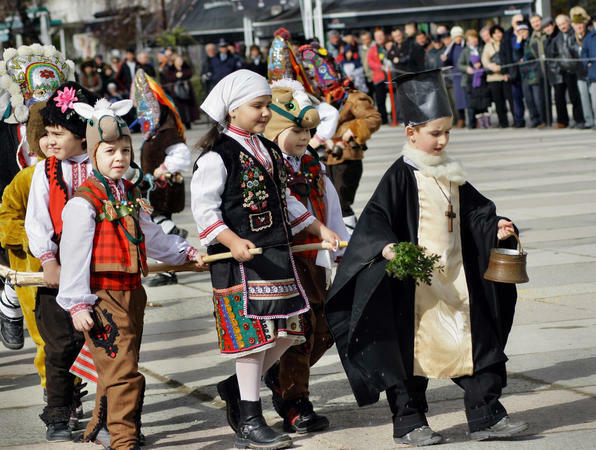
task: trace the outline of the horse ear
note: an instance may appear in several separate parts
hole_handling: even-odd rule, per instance
[[[133,106],[133,101],[129,99],[125,100],[121,100],[116,102],[111,105],[111,109],[116,115],[121,117],[125,115],[130,111]]]
[[[283,105],[288,103],[292,100],[293,96],[293,92],[290,88],[280,87],[276,87],[272,89],[273,98],[275,102]]]
[[[92,117],[94,109],[92,106],[86,103],[80,102],[78,102],[73,104],[73,109],[82,117],[88,120]]]

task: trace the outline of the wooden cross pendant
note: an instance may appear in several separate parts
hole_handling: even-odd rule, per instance
[[[448,230],[449,232],[453,232],[453,219],[456,218],[456,213],[453,212],[452,204],[448,204],[448,208],[446,212],[445,211],[445,216],[448,217]]]

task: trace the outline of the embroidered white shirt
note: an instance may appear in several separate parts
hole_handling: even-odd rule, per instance
[[[205,246],[215,244],[217,235],[229,227],[223,221],[220,208],[227,177],[227,170],[221,157],[216,152],[208,152],[197,161],[197,169],[194,173],[191,182],[191,209],[199,232],[201,244]],[[253,156],[260,161],[267,170],[272,171],[273,163],[267,151],[256,135],[251,135],[245,131],[234,127],[225,130],[225,134],[234,139]],[[312,223],[316,220],[299,201],[291,195],[290,190],[286,189],[287,206],[293,234],[297,233]]]
[[[339,197],[333,184],[326,174],[326,167],[321,163],[321,172],[323,176],[325,187],[324,201],[326,208],[326,221],[325,225],[340,236],[342,240],[349,241],[350,235],[344,224]],[[301,165],[301,157],[297,157],[283,154],[284,158],[290,163],[295,173],[299,170]],[[333,259],[343,255],[345,248],[341,248],[336,252],[331,252]],[[307,208],[310,213],[314,213],[313,206],[309,198],[307,204]]]
[[[49,183],[45,171],[45,159],[36,164],[32,180],[25,220],[25,228],[29,241],[29,246],[32,254],[44,264],[49,261],[55,260],[58,246],[52,239],[54,235],[54,228],[51,220],[49,208]],[[72,197],[74,191],[85,181],[92,171],[92,166],[86,153],[60,161],[64,181],[68,191],[68,198]]]

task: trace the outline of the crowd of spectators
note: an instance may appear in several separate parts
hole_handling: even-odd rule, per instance
[[[553,19],[534,14],[527,18],[521,15],[514,15],[507,30],[489,20],[480,30],[437,25],[432,33],[423,32],[414,21],[388,30],[382,28],[357,32],[332,30],[328,33],[326,49],[355,87],[372,96],[385,124],[390,121],[387,105],[392,116],[401,123],[400,113],[395,101],[386,101],[391,90],[388,82],[405,72],[444,68],[444,74],[454,113],[454,124],[459,127],[487,128],[492,126],[489,112],[495,109],[497,120],[494,126],[523,128],[527,126],[541,128],[551,125],[555,127],[596,128],[596,16],[590,17],[582,7],[573,7],[568,15],[562,14]],[[148,53],[126,50],[123,60],[114,56],[108,65],[101,56],[81,63],[79,80],[86,87],[114,101],[128,96],[134,73],[138,67],[158,79],[176,104],[186,127],[199,118],[197,103],[191,82],[192,69],[183,57],[168,49],[158,52],[156,68],[151,64]],[[253,45],[249,48],[220,39],[218,43],[205,44],[205,58],[200,63],[200,74],[204,93],[208,93],[219,80],[236,70],[244,67],[267,77],[267,49]],[[569,102],[571,106],[571,120],[568,111]]]
[[[199,111],[193,87],[191,82],[192,70],[190,66],[181,55],[177,54],[171,49],[165,49],[157,52],[157,66],[152,63],[147,52],[137,52],[133,49],[126,50],[122,59],[116,56],[112,57],[110,63],[105,63],[102,56],[98,55],[93,59],[89,59],[82,62],[79,73],[79,81],[82,85],[113,102],[130,97],[130,91],[137,69],[143,69],[145,73],[157,79],[176,105],[186,128],[190,129],[193,122],[199,119]],[[125,119],[130,123],[135,119],[133,110]]]
[[[557,129],[571,126],[582,129],[595,127],[594,115],[596,108],[596,17],[590,17],[582,7],[573,7],[569,15],[561,14],[554,19],[534,14],[527,18],[519,14],[512,17],[512,25],[506,30],[497,24],[489,23],[479,30],[438,25],[432,35],[421,31],[414,22],[393,28],[390,33],[378,27],[374,32],[362,31],[356,44],[357,54],[353,53],[353,33],[349,32],[342,35],[336,31],[329,32],[327,49],[340,64],[347,50],[351,53],[350,58],[358,59],[364,70],[367,88],[374,98],[384,123],[389,121],[386,105],[388,82],[403,73],[445,67],[445,79],[455,115],[455,124],[459,127],[491,127],[489,109],[494,104],[499,127],[529,127],[543,128],[552,122]],[[389,101],[399,122],[400,115],[397,105]],[[568,99],[571,106],[573,122],[568,115]],[[556,114],[551,113],[554,100]]]

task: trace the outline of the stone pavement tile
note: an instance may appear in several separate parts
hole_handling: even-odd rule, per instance
[[[547,244],[551,242],[566,241],[572,242],[577,239],[586,238],[594,238],[594,226],[577,226],[573,227],[567,227],[563,229],[557,228],[541,229],[543,230],[533,229],[524,233],[524,243],[534,244],[543,243]]]
[[[567,183],[588,182],[593,181],[593,173],[591,174],[578,175],[576,174],[552,175],[544,177],[536,177],[530,178],[522,177],[509,180],[505,183],[501,180],[497,181],[487,182],[479,181],[474,183],[476,188],[482,192],[489,191],[499,191],[515,189],[524,189],[528,187],[547,186],[557,185]]]
[[[574,348],[541,353],[538,359],[535,354],[511,354],[508,369],[510,379],[517,381],[525,380],[536,384],[541,389],[566,389],[579,395],[593,396],[596,389],[596,356],[587,342],[584,348]],[[596,406],[594,406],[594,418],[596,421]]]
[[[536,249],[528,253],[527,259],[529,267],[533,267],[534,268],[542,266],[565,266],[570,264],[595,262],[595,257],[579,255],[556,250]]]
[[[499,195],[492,196],[491,198],[499,207],[506,208],[522,208],[527,207],[529,203],[533,206],[550,206],[562,204],[569,204],[586,203],[593,199],[596,195],[596,189],[585,189],[585,190],[558,192],[551,192],[547,193],[541,192],[536,192],[521,194],[518,191],[507,193],[500,192]]]
[[[591,346],[593,347],[594,337],[594,330],[596,326],[596,318],[592,317],[591,318],[545,323],[533,323],[514,326],[509,337],[507,347],[507,353],[510,355],[523,354],[534,354],[538,359],[541,353],[547,353],[552,351],[569,350]]]
[[[551,205],[543,206],[528,206],[517,208],[508,208],[506,212],[510,217],[514,217],[516,221],[523,222],[523,220],[540,218],[541,219],[548,219],[552,217],[564,217],[569,218],[575,215],[592,214],[596,214],[596,202],[592,201],[581,203],[571,203],[559,204],[555,206]]]
[[[590,283],[594,280],[594,273],[596,273],[596,262],[571,264],[564,266],[553,265],[534,267],[528,267],[528,274],[530,278],[530,282],[524,285],[519,285],[518,288],[522,293],[519,298],[525,298],[523,293],[526,289],[543,288],[548,289],[549,286],[558,287],[556,286]],[[548,292],[545,296],[537,295],[536,299],[544,298],[548,298]],[[572,292],[571,296],[577,295]],[[594,295],[592,290],[592,296]]]

